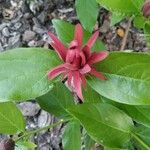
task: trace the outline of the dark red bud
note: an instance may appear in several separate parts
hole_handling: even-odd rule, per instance
[[[150,0],[147,0],[144,4],[142,10],[143,12],[143,16],[146,18],[150,18]]]
[[[2,140],[0,143],[0,150],[14,150],[15,146],[15,142],[11,139],[4,139],[6,140]]]

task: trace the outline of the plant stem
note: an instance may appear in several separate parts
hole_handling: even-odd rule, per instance
[[[129,18],[128,23],[125,34],[124,38],[123,38],[121,46],[120,51],[123,51],[125,48],[126,44],[129,31],[129,29],[130,29],[133,18],[133,16]]]
[[[33,134],[38,133],[42,131],[47,130],[51,128],[53,128],[63,123],[64,122],[66,122],[64,120],[60,120],[60,121],[51,125],[41,128],[30,131],[15,139],[14,141],[16,142],[23,138],[24,138]]]
[[[150,147],[139,138],[136,134],[132,133],[133,138],[136,139],[137,142],[141,144],[140,145],[144,146],[142,147],[145,148],[145,150],[150,150]]]

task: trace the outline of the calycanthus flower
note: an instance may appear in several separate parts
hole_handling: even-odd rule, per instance
[[[52,41],[50,42],[51,46],[55,49],[59,56],[63,61],[64,63],[54,68],[48,72],[48,75],[49,79],[53,79],[58,76],[58,75],[63,74],[63,78],[67,78],[67,80],[68,86],[72,88],[73,90],[81,100],[83,100],[82,89],[82,84],[85,88],[86,84],[86,80],[85,76],[88,74],[92,75],[102,80],[106,80],[106,77],[100,72],[96,71],[96,70],[92,65],[104,59],[108,56],[108,52],[106,51],[95,52],[91,52],[92,47],[99,35],[99,31],[96,31],[90,38],[87,43],[83,46],[82,45],[83,32],[82,28],[80,24],[77,24],[75,28],[74,38],[69,45],[67,49],[54,34],[50,33],[51,32],[48,33]]]

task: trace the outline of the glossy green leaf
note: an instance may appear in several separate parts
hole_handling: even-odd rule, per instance
[[[25,129],[25,121],[22,114],[21,113],[14,103],[10,102],[6,102],[4,103],[0,103],[0,133],[5,134],[14,134],[18,132],[23,132]]]
[[[60,39],[63,43],[67,45],[73,40],[74,34],[74,26],[67,22],[60,20],[55,19],[52,21],[57,34]],[[96,51],[104,50],[106,49],[103,43],[99,40],[97,40],[93,47],[93,50]],[[89,32],[85,31],[84,30],[84,34],[83,43],[85,44],[91,35]]]
[[[132,0],[114,0],[116,1],[112,0],[97,0],[97,1],[99,4],[112,12],[114,12],[123,14],[128,15],[138,14],[139,12],[138,8],[136,6],[133,2]],[[137,1],[139,0],[135,0]]]
[[[96,103],[101,102],[101,96],[87,84],[88,85],[84,88],[83,88],[82,92],[83,90],[84,103]]]
[[[76,106],[73,107],[68,109],[69,112],[78,119],[86,130],[89,135],[97,142],[105,146],[111,147],[114,148],[122,148],[124,144],[128,142],[130,139],[130,134],[131,130],[133,127],[132,119],[125,114],[125,113],[113,106],[108,104],[96,103],[98,104],[84,104]]]
[[[139,53],[132,53],[116,52],[112,52],[107,59],[106,58],[103,62],[97,63],[96,68],[99,71],[103,72],[107,76],[107,80],[103,81],[96,78],[92,76],[89,77],[88,82],[92,88],[98,92],[98,93],[107,98],[113,100],[117,102],[134,105],[150,105],[150,68],[150,56],[149,54]]]
[[[35,150],[35,149],[37,146],[33,143],[29,141],[19,141],[16,143],[15,150]]]
[[[150,127],[150,106],[141,106],[137,105],[139,106],[130,105],[122,104],[111,100],[104,97],[101,97],[102,102],[110,104],[122,110],[135,121],[146,126]]]
[[[91,150],[95,143],[95,141],[89,136],[85,130],[84,129],[84,133],[83,138],[85,139],[83,139],[85,147],[86,150]]]
[[[146,22],[144,28],[144,34],[146,39],[149,44],[150,44],[150,22]]]
[[[52,82],[48,79],[47,75],[48,71],[49,70],[55,66],[58,65],[60,60],[55,53],[55,52],[45,49],[41,48],[19,48],[11,50],[4,52],[3,51],[0,55],[0,101],[13,101],[33,99],[39,96],[43,95],[49,91],[50,91]]]
[[[83,26],[87,31],[92,32],[96,23],[99,10],[98,3],[97,4],[96,0],[77,0],[75,1],[76,3],[76,9],[77,15],[79,19]],[[85,16],[86,13],[86,18]]]
[[[118,23],[125,18],[125,16],[121,14],[116,13],[112,13],[111,18],[110,16],[111,22],[111,26],[113,26]]]
[[[122,109],[130,116],[132,117],[134,121],[139,122],[139,123],[144,125],[150,127],[150,106],[136,106],[126,105],[122,105]]]
[[[48,93],[45,95],[38,98],[37,97],[38,102],[42,108],[43,109],[52,114],[53,114],[58,117],[65,117],[69,115],[67,111],[66,110],[67,107],[75,105],[74,104],[74,100],[73,96],[69,90],[63,83],[59,82],[55,84],[54,85],[54,86],[52,90]]]
[[[70,122],[66,125],[64,133],[62,137],[63,150],[81,150],[81,136],[80,127],[80,123],[78,121],[74,120]]]
[[[150,147],[150,128],[140,125],[141,126],[138,126],[136,130],[136,134],[138,135],[141,140],[144,140],[142,141]]]
[[[134,19],[134,25],[136,28],[140,28],[138,29],[144,28],[146,21],[146,17],[145,19],[142,15],[140,16],[136,16]]]

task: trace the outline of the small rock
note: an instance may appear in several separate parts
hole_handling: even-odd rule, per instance
[[[4,50],[0,41],[0,52]]]
[[[32,39],[29,43],[28,41],[28,46],[31,47],[37,47],[38,43],[37,45],[37,41],[33,40]]]
[[[14,29],[17,30],[23,25],[19,22],[18,22],[14,24]]]
[[[1,25],[0,23],[0,31],[5,27],[8,25],[6,23],[2,23]]]
[[[42,28],[35,25],[33,27],[33,31],[34,31],[39,34],[43,34],[46,33],[46,30],[42,29]]]
[[[28,30],[24,32],[23,37],[23,41],[26,41],[27,42],[33,39],[34,39],[34,38],[36,34],[36,33],[30,30]]]
[[[100,29],[101,32],[104,33],[105,33],[109,30],[110,26],[110,22],[107,20],[106,19]]]
[[[3,27],[2,33],[5,37],[9,37],[10,33],[7,27],[5,27],[4,29]]]
[[[36,103],[28,102],[25,102],[21,103],[17,106],[21,109],[21,113],[22,112],[24,116],[31,116],[29,117],[34,116],[39,112],[40,109],[40,106]]]
[[[46,112],[42,110],[38,118],[38,127],[43,127],[50,124],[51,120],[51,116]]]
[[[10,46],[7,48],[12,48],[19,47],[21,43],[20,40],[20,34],[16,35],[12,36],[14,37],[9,38],[8,45]]]
[[[42,11],[44,12],[40,13],[40,14],[37,18],[39,19],[41,23],[44,23],[45,22],[47,17],[46,12]]]

